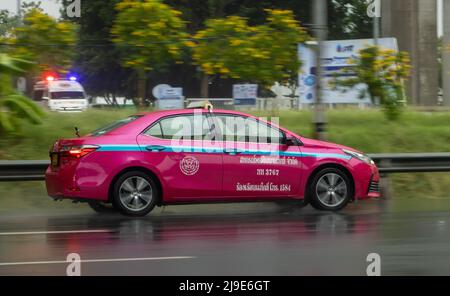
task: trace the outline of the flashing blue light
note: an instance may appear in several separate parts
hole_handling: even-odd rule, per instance
[[[71,81],[77,81],[77,77],[75,76],[70,76],[69,79]]]

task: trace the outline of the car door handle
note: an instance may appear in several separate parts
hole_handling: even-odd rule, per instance
[[[151,146],[146,146],[145,149],[149,151],[163,151],[167,148],[166,147],[158,145],[149,145]]]
[[[241,154],[242,152],[242,151],[235,149],[224,149],[224,153],[227,154],[234,155]]]

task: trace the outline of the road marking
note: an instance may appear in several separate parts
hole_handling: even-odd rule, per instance
[[[67,234],[86,233],[102,233],[113,232],[110,230],[105,230],[99,229],[101,230],[82,230],[62,231],[45,231],[25,232],[6,232],[0,233],[0,236],[7,236],[26,235],[33,235],[52,234]]]
[[[189,256],[175,256],[173,257],[161,257],[127,258],[122,258],[100,259],[91,259],[76,261],[82,263],[89,263],[110,262],[118,262],[137,261],[141,261],[164,260],[171,260],[190,259],[194,259],[197,257]],[[0,263],[0,266],[10,266],[29,265],[33,265],[56,264],[66,264],[71,262],[63,261],[32,261],[30,262],[14,262]]]

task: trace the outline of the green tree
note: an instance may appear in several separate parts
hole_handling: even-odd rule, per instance
[[[7,10],[0,10],[0,40],[4,40],[11,36],[12,32],[13,34],[13,29],[16,27],[20,24],[20,20],[18,16],[16,15],[11,15],[9,11]]]
[[[70,20],[80,25],[79,38],[76,49],[74,63],[76,71],[80,72],[83,84],[90,93],[98,95],[125,95],[129,97],[136,96],[136,68],[125,68],[121,60],[119,51],[115,45],[109,42],[112,23],[117,13],[114,6],[121,0],[83,0],[81,18],[71,18]],[[206,20],[213,18],[221,18],[232,15],[236,15],[246,18],[251,26],[263,25],[266,21],[265,9],[293,10],[296,19],[305,24],[311,23],[311,8],[312,0],[164,0],[164,3],[183,13],[183,17],[187,21],[186,28],[189,33],[194,34],[198,31],[204,29]],[[365,0],[329,0],[329,17],[330,39],[350,38],[366,38],[371,36],[371,23],[365,12]],[[189,62],[189,55],[183,56],[184,64],[166,64],[163,71],[154,71],[146,73],[147,80],[154,82],[175,83],[184,87],[187,96],[198,96],[199,71]],[[222,79],[215,74],[212,78],[215,87],[210,89],[214,96],[229,96],[231,85],[236,80],[228,79]],[[127,55],[131,46],[123,45],[122,49],[123,55]],[[64,10],[69,1],[62,0]],[[161,70],[159,66],[154,70]]]
[[[12,57],[4,53],[0,53],[0,134],[17,134],[20,130],[22,119],[36,124],[40,123],[44,113],[40,107],[35,104],[29,99],[17,93],[12,86],[12,75],[23,73],[25,69],[30,67],[32,63],[22,59]]]
[[[293,75],[297,75],[300,64],[297,54],[297,44],[306,41],[308,37],[305,31],[295,19],[291,11],[281,10],[266,10],[267,16],[265,25],[251,26],[247,23],[247,19],[237,16],[231,16],[221,19],[214,19],[206,21],[206,28],[197,32],[194,37],[195,42],[189,41],[185,44],[192,48],[194,63],[199,66],[205,75],[219,75],[223,77],[236,78],[258,83],[264,88],[268,88],[276,82],[287,84]],[[207,88],[202,88],[202,95],[208,98]]]
[[[14,34],[14,29],[18,27],[21,23],[21,18],[16,14],[11,14],[11,12],[7,10],[0,10],[0,39],[6,39],[10,37]],[[26,13],[33,9],[40,9],[41,1],[36,2],[33,1],[29,2],[22,2],[22,12]]]
[[[204,28],[206,20],[213,18],[221,18],[232,15],[240,16],[248,19],[250,25],[259,25],[265,23],[265,9],[272,9],[289,10],[293,11],[296,19],[308,24],[312,23],[312,18],[311,13],[313,0],[166,0],[165,3],[183,12],[189,22],[188,29],[192,33]],[[366,14],[367,6],[367,0],[328,0],[328,7],[329,39],[346,39],[369,38],[372,36],[372,19]]]
[[[130,99],[136,97],[136,76],[134,70],[123,66],[121,62],[121,52],[111,40],[111,31],[117,12],[113,7],[122,0],[92,0],[83,2],[81,6],[81,17],[77,18],[68,18],[66,14],[62,13],[66,20],[74,22],[79,26],[77,44],[75,52],[73,71],[79,74],[79,80],[90,95],[104,97],[106,101],[113,105],[117,105],[116,96],[123,96]],[[68,5],[72,4],[72,1],[63,0],[62,11],[65,11]]]
[[[185,32],[185,23],[181,18],[181,12],[173,9],[159,0],[146,0],[142,1],[130,0],[124,0],[116,5],[118,13],[116,20],[112,29],[113,40],[118,46],[124,50],[123,60],[125,65],[135,69],[138,73],[138,95],[137,106],[142,107],[143,101],[146,97],[146,72],[165,69],[172,60],[180,61],[183,47],[182,40],[187,36]]]
[[[334,0],[329,1],[328,12],[328,27],[329,33],[328,39],[332,40],[355,39],[373,38],[373,19],[367,15],[368,0]]]
[[[373,103],[380,103],[386,113],[387,118],[391,120],[397,119],[400,114],[401,106],[405,104],[404,86],[404,82],[409,76],[411,67],[409,57],[406,52],[397,52],[391,49],[386,49],[375,46],[370,46],[361,50],[358,56],[350,61],[354,66],[343,71],[353,76],[349,78],[342,78],[336,77],[332,83],[336,89],[340,89],[344,91],[364,83],[367,87],[361,90],[360,99],[368,95]]]
[[[65,73],[71,65],[74,52],[74,46],[76,42],[76,26],[72,23],[64,21],[58,21],[44,13],[39,8],[33,8],[24,15],[23,24],[15,29],[15,50],[16,54],[31,61],[35,61],[39,71],[53,71]]]

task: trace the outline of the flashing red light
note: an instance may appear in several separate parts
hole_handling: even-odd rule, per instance
[[[54,81],[55,80],[54,76],[47,76],[46,79],[48,81]]]

